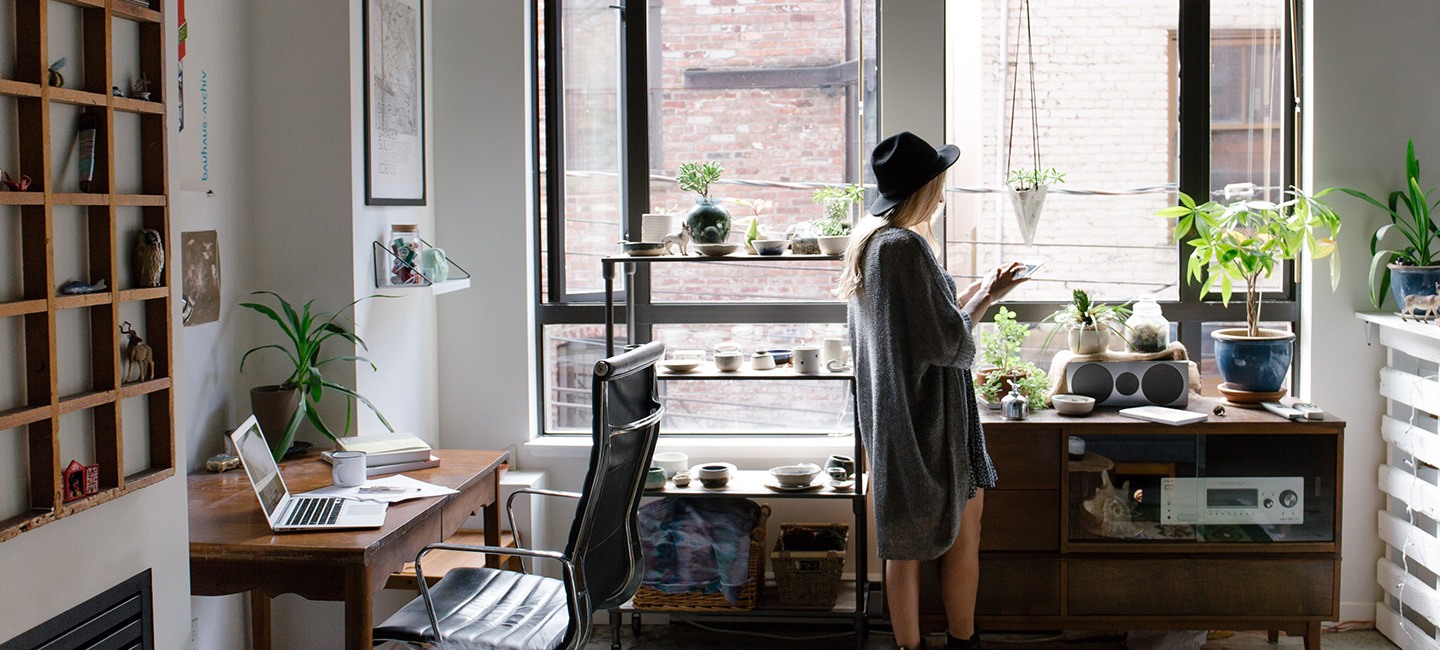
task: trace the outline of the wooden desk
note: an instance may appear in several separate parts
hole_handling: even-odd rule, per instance
[[[411,561],[423,546],[449,538],[473,514],[483,510],[486,545],[499,545],[498,467],[509,455],[503,451],[435,450],[442,463],[439,467],[403,473],[411,477],[461,491],[457,494],[392,504],[381,529],[274,534],[267,524],[245,472],[191,474],[187,480],[192,594],[211,596],[251,592],[254,649],[269,650],[269,598],[290,592],[312,600],[345,601],[346,649],[369,650],[372,646],[372,597],[405,562]],[[313,453],[281,464],[282,476],[293,495],[332,484],[330,466]],[[488,556],[486,566],[498,566],[498,557]]]

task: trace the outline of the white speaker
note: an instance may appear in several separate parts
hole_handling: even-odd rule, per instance
[[[1152,405],[1172,407],[1184,407],[1188,404],[1189,385],[1188,361],[1126,361],[1122,362],[1086,362],[1068,364],[1066,370],[1067,385],[1070,393],[1095,398],[1097,406],[1129,406]]]

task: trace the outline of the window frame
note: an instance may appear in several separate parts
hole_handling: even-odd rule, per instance
[[[564,286],[564,221],[552,216],[563,214],[563,114],[559,89],[563,70],[557,36],[563,28],[561,0],[531,0],[532,193],[534,322],[533,327],[538,436],[573,434],[549,432],[545,326],[573,324],[602,325],[606,321],[602,294],[565,295]],[[1172,96],[1177,96],[1172,160],[1178,161],[1178,189],[1192,196],[1210,196],[1211,94],[1210,55],[1216,34],[1211,31],[1211,0],[1179,0],[1178,45],[1171,75]],[[621,196],[624,232],[639,232],[641,214],[649,208],[650,156],[660,150],[650,138],[650,51],[660,36],[647,30],[659,0],[626,0],[646,9],[632,12],[618,5],[620,44]],[[844,323],[847,305],[840,301],[712,303],[654,303],[649,300],[651,281],[648,264],[634,264],[617,282],[614,322],[627,324],[633,341],[648,342],[653,324]],[[1176,245],[1179,300],[1161,302],[1166,318],[1177,326],[1177,336],[1198,362],[1204,323],[1244,321],[1243,299],[1224,307],[1217,295],[1201,299],[1199,285],[1185,281],[1185,262],[1193,248],[1180,241]],[[1301,147],[1296,130],[1301,121],[1296,81],[1301,75],[1299,59],[1284,55],[1283,101],[1289,97],[1292,110],[1283,110],[1283,178],[1293,186]],[[1298,284],[1294,262],[1283,263],[1281,290],[1261,293],[1266,322],[1287,322],[1297,337],[1303,336]],[[1067,303],[1054,301],[1010,301],[1002,303],[1023,322],[1038,322]],[[1285,15],[1281,44],[1286,52],[1297,53],[1300,15],[1295,2],[1283,2]],[[863,124],[847,172],[846,183],[865,178]],[[1291,379],[1300,376],[1301,354],[1292,361]],[[875,69],[877,96],[884,93],[878,60]],[[1187,128],[1186,116],[1199,115],[1201,126]],[[636,297],[627,322],[624,301],[632,295]],[[540,148],[542,106],[544,110],[545,149]],[[855,57],[863,81],[865,61],[863,53]],[[880,21],[885,0],[877,0],[876,19]],[[544,59],[544,93],[541,89],[541,55]],[[539,34],[542,13],[546,37]],[[994,306],[984,319],[988,320],[1001,305]],[[877,25],[877,40],[883,37]]]

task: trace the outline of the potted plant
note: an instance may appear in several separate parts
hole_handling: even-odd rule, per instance
[[[284,353],[294,367],[291,374],[278,385],[257,387],[251,390],[252,408],[262,430],[271,442],[273,455],[278,460],[289,450],[301,422],[307,420],[332,441],[337,438],[321,417],[316,405],[327,391],[338,393],[346,398],[346,417],[345,428],[341,435],[348,435],[350,427],[351,399],[357,400],[373,411],[387,429],[395,430],[370,401],[356,392],[324,377],[321,371],[326,364],[337,361],[358,361],[368,364],[374,371],[375,365],[363,357],[352,355],[320,356],[323,343],[337,337],[369,350],[363,340],[336,322],[340,315],[361,301],[357,300],[336,312],[312,312],[313,299],[298,311],[275,292],[257,291],[251,295],[267,294],[276,298],[281,311],[260,303],[241,303],[242,307],[251,309],[267,317],[279,327],[285,338],[285,344],[268,344],[252,348],[243,355],[240,366],[242,372],[246,361],[251,354],[266,349],[275,349]]]
[[[725,201],[746,207],[751,211],[753,216],[741,219],[740,222],[749,221],[744,227],[745,233],[745,249],[751,254],[757,254],[753,242],[758,239],[767,239],[762,233],[760,222],[762,215],[773,205],[771,201],[764,199],[754,199],[730,198]]]
[[[996,331],[983,332],[978,336],[979,350],[985,366],[977,373],[976,395],[987,403],[996,404],[1018,384],[1021,392],[1027,399],[1032,412],[1045,407],[1045,397],[1050,385],[1044,372],[1032,363],[1024,361],[1021,355],[1022,345],[1031,328],[1027,325],[1016,321],[1014,313],[1002,306],[994,319]]]
[[[1260,328],[1261,308],[1260,279],[1269,276],[1280,262],[1297,259],[1304,250],[1317,259],[1329,256],[1332,291],[1339,284],[1340,266],[1336,241],[1341,225],[1338,215],[1319,198],[1335,190],[1329,188],[1312,196],[1295,187],[1285,193],[1291,198],[1280,203],[1248,198],[1225,205],[1212,201],[1198,205],[1185,193],[1179,195],[1180,205],[1159,210],[1158,216],[1177,219],[1175,234],[1177,242],[1192,236],[1187,243],[1194,248],[1187,265],[1187,281],[1201,280],[1201,297],[1218,287],[1226,306],[1237,284],[1243,283],[1246,297],[1246,327],[1214,331],[1216,364],[1229,389],[1252,392],[1278,392],[1291,363],[1294,333]],[[1319,229],[1328,230],[1329,237],[1316,237]]]
[[[1064,175],[1054,168],[1044,169],[1013,169],[1007,179],[1008,188],[1024,242],[1027,246],[1032,244],[1049,187],[1053,184],[1064,183]]]
[[[1098,354],[1108,348],[1112,333],[1122,337],[1121,322],[1131,313],[1128,304],[1114,305],[1093,302],[1085,290],[1075,289],[1072,294],[1072,302],[1046,317],[1044,321],[1052,321],[1067,331],[1070,352],[1081,355]],[[1053,336],[1061,329],[1057,327],[1048,334],[1044,346],[1047,350]]]
[[[1435,190],[1425,191],[1419,183],[1420,169],[1412,139],[1407,146],[1406,165],[1406,189],[1390,192],[1387,204],[1355,189],[1340,188],[1341,191],[1366,201],[1386,212],[1391,217],[1391,223],[1380,227],[1372,236],[1370,245],[1372,256],[1368,279],[1370,300],[1375,307],[1380,307],[1387,292],[1392,290],[1398,308],[1403,308],[1411,296],[1434,295],[1436,285],[1440,280],[1440,247],[1435,244],[1440,231],[1431,217],[1432,203],[1427,195]],[[1382,240],[1394,231],[1403,237],[1401,248],[1382,248]],[[1399,209],[1402,203],[1406,209],[1403,216]]]
[[[817,233],[817,244],[822,254],[831,255],[842,254],[848,244],[851,227],[851,206],[863,201],[864,188],[856,183],[848,186],[828,186],[814,190],[812,201],[822,204],[824,211],[824,218],[811,221]]]
[[[682,165],[676,179],[677,183],[682,190],[695,192],[699,195],[696,200],[696,205],[686,216],[685,227],[693,241],[698,244],[718,244],[726,242],[730,233],[731,217],[720,201],[709,195],[709,186],[720,179],[724,168],[714,161],[706,161],[702,163],[686,163]]]

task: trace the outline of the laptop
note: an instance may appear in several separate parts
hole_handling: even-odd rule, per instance
[[[253,414],[230,435],[270,526],[275,532],[369,528],[383,527],[388,504],[329,497],[293,497],[285,486],[277,464]]]

